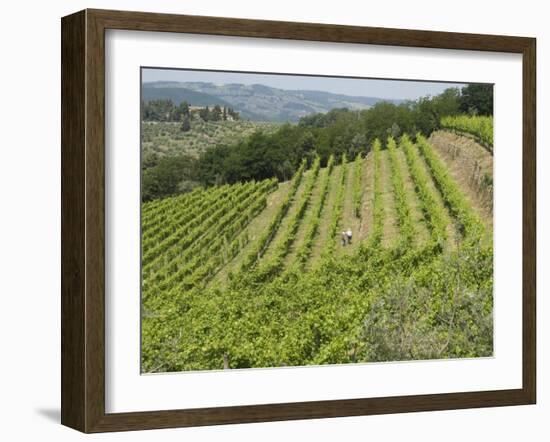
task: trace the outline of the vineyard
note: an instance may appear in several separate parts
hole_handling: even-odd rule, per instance
[[[324,165],[319,158],[303,162],[290,181],[265,180],[197,189],[189,193],[142,204],[142,372],[294,366],[359,362],[492,356],[492,288],[493,282],[492,225],[484,219],[445,158],[425,137],[403,135],[400,139],[375,140],[367,155],[353,158],[331,156]],[[350,243],[341,243],[341,232],[349,229],[354,233]]]
[[[468,134],[472,136],[492,152],[493,148],[493,117],[487,116],[475,116],[460,115],[456,116],[449,116],[442,118],[441,123],[442,127],[448,129],[464,134]]]

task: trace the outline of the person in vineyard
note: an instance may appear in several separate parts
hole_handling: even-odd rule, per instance
[[[347,235],[345,231],[342,231],[341,236],[342,246],[345,246],[347,242]]]
[[[346,232],[344,233],[346,233],[347,241],[348,244],[351,244],[352,240],[352,232],[351,228],[348,228]]]

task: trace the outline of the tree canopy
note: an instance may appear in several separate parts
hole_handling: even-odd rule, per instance
[[[460,112],[476,115],[493,115],[493,84],[470,84],[462,88],[460,100]]]

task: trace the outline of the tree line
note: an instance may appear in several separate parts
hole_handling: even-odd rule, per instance
[[[217,121],[236,120],[240,119],[239,113],[232,108],[227,106],[214,105],[211,109],[209,106],[201,107],[195,110],[190,105],[187,101],[182,101],[178,106],[171,99],[158,99],[156,100],[145,101],[141,103],[143,121],[170,122],[189,122],[189,118],[195,113],[204,121]]]

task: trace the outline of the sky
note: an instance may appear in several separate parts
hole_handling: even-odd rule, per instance
[[[301,89],[322,91],[357,96],[365,96],[392,99],[415,99],[429,95],[436,95],[451,87],[463,87],[463,83],[449,83],[425,81],[390,80],[355,78],[307,76],[276,74],[263,74],[214,71],[200,71],[172,69],[143,68],[142,73],[142,82],[163,81],[196,82],[209,82],[217,84],[239,83],[248,85],[253,84],[260,84],[280,89],[293,90]]]

